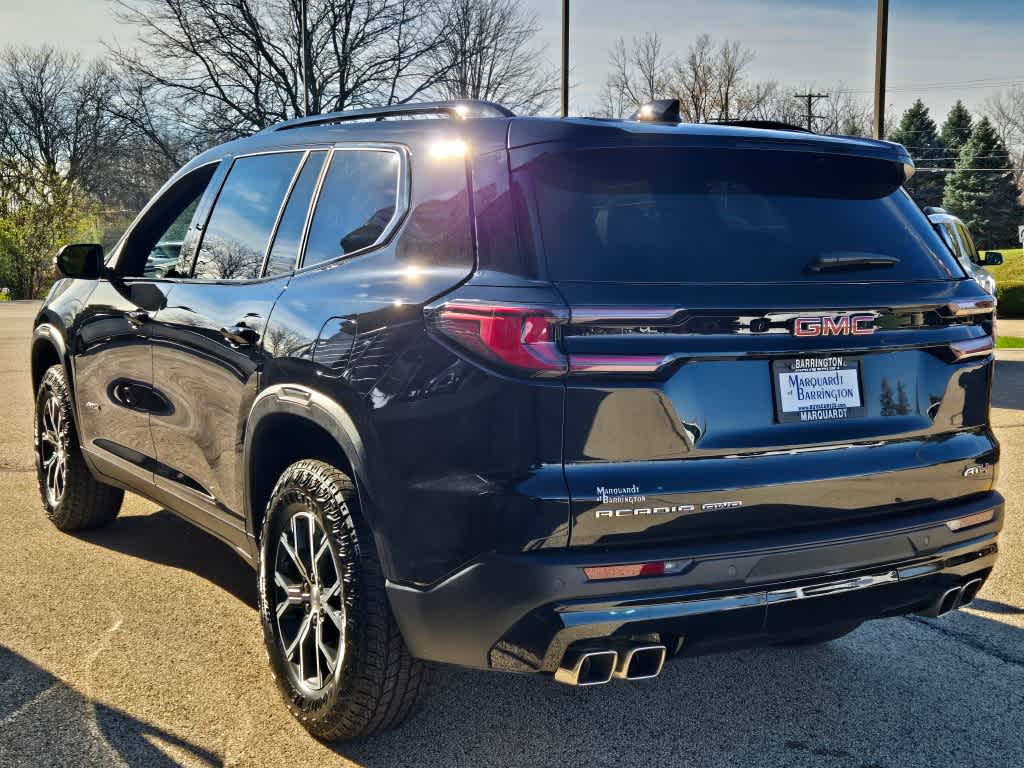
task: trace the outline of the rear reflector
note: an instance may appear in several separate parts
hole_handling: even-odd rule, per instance
[[[945,522],[946,526],[953,531],[958,531],[988,522],[995,518],[995,510],[991,509]]]
[[[682,573],[690,563],[690,560],[672,560],[646,563],[584,567],[584,572],[587,578],[592,581],[601,580],[671,575]]]
[[[977,357],[986,356],[992,353],[994,349],[994,342],[992,336],[985,336],[985,337],[959,342],[950,343],[950,347],[953,353],[954,359],[956,361]]]
[[[657,355],[585,355],[571,354],[569,358],[569,370],[573,373],[636,373],[649,374],[657,372],[659,368],[671,359],[669,356]]]

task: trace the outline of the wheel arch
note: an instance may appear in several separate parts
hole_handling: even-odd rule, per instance
[[[63,335],[57,327],[49,323],[44,323],[37,326],[33,332],[31,347],[31,371],[33,392],[37,392],[43,376],[50,367],[57,364],[64,364],[70,380],[70,371],[67,371],[66,356],[66,346]]]
[[[261,392],[254,402],[246,423],[243,452],[245,513],[250,535],[258,541],[266,505],[275,484],[285,468],[299,459],[317,458],[333,464],[350,476],[355,484],[364,521],[374,530],[373,511],[367,486],[368,468],[365,445],[353,420],[341,405],[322,393],[303,385],[273,385]]]

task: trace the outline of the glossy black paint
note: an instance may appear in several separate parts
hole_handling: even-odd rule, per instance
[[[480,666],[550,670],[550,661],[512,664],[515,647],[542,659],[556,652],[551,622],[561,600],[637,593],[649,584],[591,584],[571,595],[555,583],[580,582],[582,564],[791,545],[802,537],[819,548],[859,525],[886,542],[914,515],[934,526],[970,505],[998,506],[994,487],[998,447],[987,422],[992,356],[953,361],[950,344],[990,337],[991,314],[951,316],[949,305],[986,297],[973,281],[752,286],[558,283],[547,281],[542,244],[527,224],[529,201],[510,173],[510,148],[543,144],[741,146],[751,149],[828,152],[908,162],[903,148],[876,142],[839,140],[750,129],[496,118],[329,125],[265,133],[211,150],[181,170],[156,200],[198,168],[213,171],[182,246],[178,272],[187,273],[231,161],[239,155],[363,145],[400,147],[409,172],[405,215],[385,242],[355,256],[263,279],[213,282],[122,273],[133,260],[131,236],[113,250],[102,279],[59,281],[39,315],[32,359],[64,361],[74,382],[79,430],[90,466],[102,478],[150,497],[226,540],[251,562],[255,558],[264,502],[283,464],[316,451],[351,471],[392,591],[392,604],[413,650],[429,658]],[[559,343],[567,355],[662,355],[667,363],[648,375],[579,375],[543,380],[511,375],[480,363],[429,328],[424,311],[452,298],[555,308],[569,318]],[[774,420],[770,361],[810,353],[856,354],[862,363],[865,418],[842,423],[784,424]],[[872,336],[828,340],[793,337],[794,315],[869,311],[879,328]],[[597,488],[637,486],[651,506],[693,506],[700,512],[599,519]],[[711,575],[686,587],[730,591],[738,583]],[[872,564],[860,550],[829,568],[856,569]],[[467,157],[437,155],[436,144],[464,141]],[[793,564],[811,578],[822,549]],[[895,410],[881,399],[884,388],[908,396]],[[959,570],[943,565],[926,596]],[[450,628],[434,638],[423,626],[443,623]],[[897,557],[879,544],[876,560]],[[921,600],[893,601],[909,610]]]

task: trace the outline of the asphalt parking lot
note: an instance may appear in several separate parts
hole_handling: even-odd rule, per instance
[[[406,766],[610,766],[824,766],[842,768],[1024,765],[1024,530],[1020,488],[1024,482],[1024,353],[999,353],[992,417],[1004,449],[999,486],[1009,502],[1001,562],[973,607],[941,620],[899,619],[870,623],[842,641],[811,649],[769,649],[677,661],[656,681],[574,690],[544,679],[441,669],[427,707],[403,728],[364,743],[329,747],[310,738],[281,705],[265,660],[256,612],[253,572],[225,546],[140,498],[129,496],[118,522],[106,530],[73,537],[56,531],[41,513],[31,456],[32,399],[28,373],[28,340],[35,304],[0,304],[0,516],[4,532],[0,562],[0,766]]]

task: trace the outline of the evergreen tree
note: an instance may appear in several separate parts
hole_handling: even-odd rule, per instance
[[[943,206],[962,219],[970,229],[975,240],[984,247],[995,248],[1010,246],[1016,242],[1018,225],[1024,223],[1024,212],[1018,202],[1019,191],[1014,183],[1008,152],[987,118],[983,118],[976,126],[969,139],[962,149],[954,172],[949,175],[944,193]]]
[[[928,170],[942,165],[943,148],[939,139],[935,123],[931,118],[928,109],[919,98],[904,114],[899,126],[889,139],[904,145],[916,163],[917,173],[904,185],[918,203],[923,206],[940,205],[943,197],[944,174]]]
[[[884,376],[881,385],[881,390],[880,403],[882,416],[889,416],[896,415],[896,404],[893,395],[892,388]]]
[[[948,165],[953,165],[962,149],[969,139],[973,130],[973,123],[971,114],[959,99],[949,113],[942,127],[940,139],[944,149],[944,157],[948,158]]]

